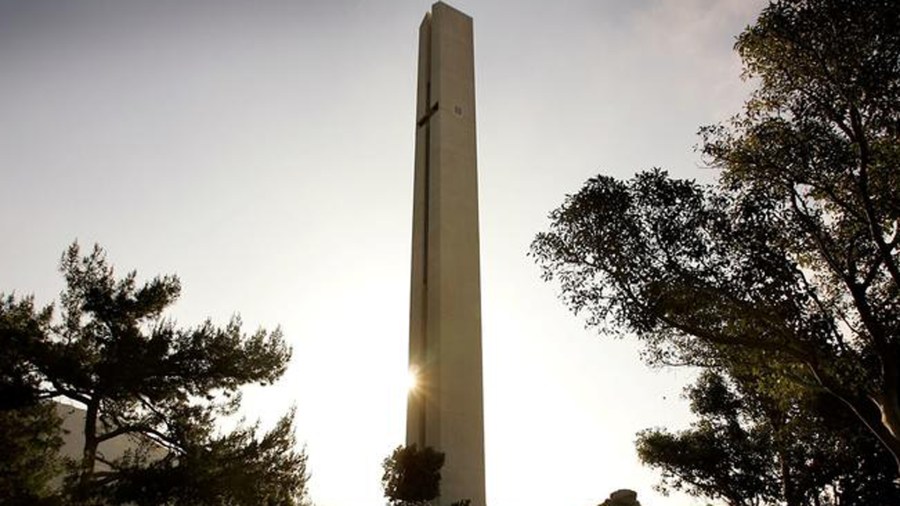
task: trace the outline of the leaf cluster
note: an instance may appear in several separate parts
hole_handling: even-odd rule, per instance
[[[84,407],[84,452],[68,475],[64,492],[71,501],[87,504],[296,504],[305,497],[306,454],[294,448],[293,412],[282,418],[271,432],[261,433],[256,426],[242,426],[227,435],[216,432],[217,418],[235,413],[240,404],[240,386],[272,383],[282,375],[292,354],[279,329],[246,334],[237,315],[222,328],[207,321],[196,327],[181,327],[162,313],[179,298],[181,287],[177,276],[161,276],[140,284],[134,271],[118,279],[99,246],[83,256],[76,242],[63,255],[59,267],[66,281],[56,319],[54,306],[36,309],[31,298],[4,296],[0,300],[0,359],[4,362],[0,379],[5,409],[17,409],[45,400],[63,398]],[[123,456],[107,452],[110,446],[127,446]]]
[[[900,490],[894,482],[890,455],[871,434],[853,423],[852,414],[834,397],[824,393],[803,395],[788,402],[770,397],[750,378],[737,379],[724,373],[707,370],[685,391],[697,419],[689,429],[674,433],[661,429],[648,429],[638,434],[637,447],[639,457],[644,463],[661,471],[663,479],[658,487],[661,491],[680,490],[698,496],[723,500],[731,506],[747,506],[785,504],[792,506],[820,506],[890,504],[900,501]]]
[[[0,496],[5,504],[29,504],[49,506],[55,504],[52,483],[64,469],[65,462],[58,453],[63,443],[59,428],[60,422],[52,403],[36,403],[25,407],[14,409],[0,409],[0,472]]]
[[[884,0],[774,0],[738,39],[736,47],[744,62],[746,75],[759,85],[741,114],[726,123],[701,129],[703,156],[720,172],[717,183],[709,185],[672,179],[660,169],[643,172],[626,182],[598,175],[551,213],[551,228],[537,236],[530,251],[542,267],[544,278],[559,281],[563,299],[574,311],[586,313],[588,324],[621,334],[634,334],[645,343],[645,356],[651,364],[724,368],[737,376],[751,374],[761,392],[787,405],[803,394],[825,391],[839,399],[900,463],[900,163],[900,3]]]
[[[429,447],[420,448],[415,444],[407,446],[399,446],[383,461],[383,470],[382,485],[385,495],[392,504],[399,506],[417,506],[424,505],[437,498],[440,494],[441,469],[445,460],[445,455]]]

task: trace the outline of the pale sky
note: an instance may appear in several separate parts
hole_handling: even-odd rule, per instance
[[[297,434],[310,455],[312,497],[318,506],[382,506],[380,462],[404,438],[412,197],[417,27],[430,1],[0,0],[0,290],[54,300],[63,285],[56,269],[61,252],[76,238],[85,248],[100,242],[121,273],[134,269],[144,278],[175,272],[182,280],[183,296],[170,314],[185,326],[210,318],[221,324],[238,311],[249,329],[281,326],[295,353],[287,374],[277,386],[247,390],[245,416],[270,422],[296,404]],[[756,17],[761,0],[633,0],[487,1],[461,0],[450,3],[474,18],[481,238],[487,499],[490,506],[593,506],[623,486],[637,490],[643,506],[692,506],[706,503],[684,496],[663,497],[652,490],[658,476],[638,463],[633,446],[636,431],[650,427],[684,428],[691,418],[680,392],[690,372],[647,369],[633,340],[615,341],[588,328],[557,299],[558,287],[541,281],[538,269],[526,254],[533,235],[547,227],[547,214],[594,174],[625,176],[658,165],[678,177],[711,179],[694,149],[697,128],[737,114],[748,91],[732,48],[735,35]]]

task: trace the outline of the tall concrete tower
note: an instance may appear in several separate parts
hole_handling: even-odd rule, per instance
[[[470,17],[439,1],[426,16],[420,26],[418,72],[409,355],[411,369],[417,374],[417,386],[409,395],[407,420],[407,444],[432,447],[445,453],[446,458],[442,473],[440,504],[445,506],[462,499],[470,499],[472,506],[485,506],[480,281],[476,150],[473,24]]]

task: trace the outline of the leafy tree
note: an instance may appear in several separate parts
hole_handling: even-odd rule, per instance
[[[661,490],[684,490],[693,495],[725,500],[730,506],[751,506],[763,504],[795,506],[809,506],[889,504],[900,502],[900,491],[894,483],[890,456],[867,431],[858,428],[847,420],[851,414],[830,395],[807,396],[786,405],[759,392],[754,381],[727,379],[718,372],[705,371],[697,382],[687,390],[692,410],[699,418],[690,429],[676,433],[656,429],[640,432],[637,443],[638,454],[643,462],[662,470]]]
[[[194,328],[178,328],[172,320],[163,317],[163,310],[178,299],[181,283],[175,276],[157,277],[139,286],[134,271],[118,280],[99,246],[83,257],[76,242],[63,255],[60,268],[67,285],[61,296],[61,319],[53,318],[53,307],[36,310],[30,298],[3,297],[0,307],[0,338],[6,347],[0,358],[11,363],[17,377],[1,376],[3,390],[15,392],[21,401],[63,398],[85,406],[84,449],[67,481],[66,492],[71,500],[81,503],[296,505],[306,494],[306,454],[293,448],[292,412],[282,418],[273,430],[259,436],[256,427],[241,427],[227,435],[214,430],[217,417],[234,414],[240,403],[239,387],[249,383],[270,384],[283,374],[291,353],[279,331],[244,334],[237,316],[222,328],[208,321]],[[129,450],[120,456],[106,455],[103,447],[127,437]]]
[[[0,297],[0,391],[0,469],[0,499],[9,504],[47,504],[52,498],[51,482],[62,470],[62,461],[58,453],[62,443],[58,418],[51,403],[39,401],[35,391],[39,381],[22,358],[22,347],[16,345],[35,328],[35,320],[44,319],[46,314],[35,318],[32,299],[17,300]]]
[[[552,213],[550,231],[538,235],[531,248],[547,277],[560,280],[564,298],[574,311],[587,311],[590,324],[637,334],[645,343],[649,361],[661,364],[722,365],[741,353],[769,366],[772,376],[759,380],[772,397],[788,398],[802,391],[826,390],[852,410],[856,422],[870,431],[900,464],[900,170],[900,3],[890,0],[776,0],[736,41],[747,75],[759,84],[743,112],[728,123],[703,129],[703,154],[721,171],[718,183],[710,186],[670,179],[660,170],[641,173],[627,183],[599,175]]]
[[[62,444],[59,427],[60,421],[55,412],[53,404],[45,402],[17,409],[0,410],[0,472],[0,498],[4,504],[51,504],[54,494],[50,482],[63,471],[63,462],[59,455],[59,450]]]
[[[127,502],[142,506],[152,506],[162,504],[211,504],[282,505],[305,504],[306,454],[295,450],[296,442],[293,433],[293,411],[277,423],[273,430],[259,436],[257,427],[242,427],[225,436],[194,438],[186,444],[181,454],[171,454],[146,464],[140,461],[124,462],[121,471],[125,478],[112,485],[104,494],[116,498],[116,502]]]
[[[725,500],[730,506],[751,506],[773,502],[779,496],[778,473],[772,466],[776,461],[771,432],[745,427],[740,420],[742,404],[725,384],[721,376],[707,373],[688,392],[693,412],[701,417],[690,429],[674,434],[659,429],[645,430],[639,434],[637,444],[638,455],[643,462],[662,471],[661,491],[682,490],[693,495]]]
[[[381,480],[385,495],[394,506],[412,506],[425,505],[440,496],[440,484],[441,476],[440,471],[444,463],[445,457],[443,453],[437,451],[430,447],[418,448],[416,444],[405,447],[399,445],[383,463],[384,474]]]

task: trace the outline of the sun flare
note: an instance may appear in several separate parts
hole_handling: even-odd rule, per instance
[[[410,368],[407,373],[406,380],[406,388],[409,393],[415,391],[419,383],[418,378],[417,370],[414,368]]]

